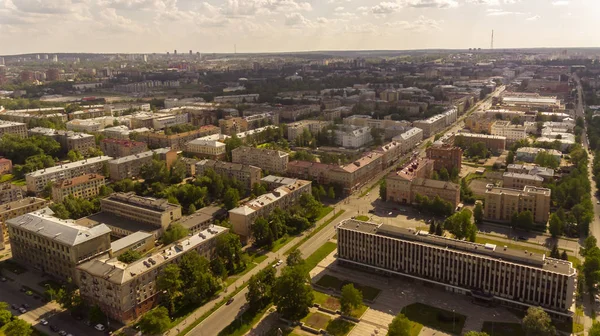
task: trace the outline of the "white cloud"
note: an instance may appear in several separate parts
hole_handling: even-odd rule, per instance
[[[490,8],[488,9],[487,10],[487,16],[497,16],[516,15],[522,15],[525,14],[521,12],[507,11],[502,9]]]
[[[371,7],[370,11],[374,14],[383,15],[385,15],[393,13],[398,11],[402,8],[401,7],[398,3],[392,2],[381,2],[381,3],[375,6]]]
[[[337,7],[333,10],[336,12],[340,12],[344,11],[344,7],[340,6],[338,7]]]
[[[542,17],[539,15],[535,15],[526,19],[528,21],[536,21],[540,19]]]
[[[348,3],[352,1],[353,0],[328,0],[327,3],[332,4],[337,4]]]
[[[552,5],[557,6],[568,6],[570,2],[567,0],[557,0],[552,2]]]
[[[440,26],[443,21],[438,21],[433,19],[429,19],[424,16],[420,16],[414,21],[397,21],[385,23],[385,26],[391,28],[398,28],[411,31],[418,32],[423,32],[437,30],[439,31],[441,28]]]
[[[403,5],[407,7],[424,8],[450,8],[459,6],[457,0],[402,0]]]
[[[134,22],[132,20],[120,15],[118,15],[115,8],[106,8],[97,13],[99,20],[96,21],[104,30],[112,32],[117,32],[140,33],[144,30],[141,26]]]
[[[301,26],[307,27],[305,26],[310,26],[313,24],[301,14],[296,12],[297,13],[286,14],[285,17],[285,24],[288,26],[294,26],[298,27]]]
[[[520,2],[520,0],[466,0],[465,2],[469,4],[494,6],[507,5],[514,4]]]

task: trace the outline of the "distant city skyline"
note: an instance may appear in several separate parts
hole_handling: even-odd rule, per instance
[[[369,50],[446,49],[489,48],[491,31],[495,31],[494,48],[565,47],[600,47],[600,39],[595,32],[596,13],[600,12],[600,2],[591,0],[399,0],[393,1],[349,0],[209,0],[201,2],[184,0],[0,0],[0,42],[2,54],[72,52],[119,53],[167,53],[176,49],[183,55],[191,49],[195,53],[234,52],[234,44],[238,53],[253,52],[283,52],[325,50]]]

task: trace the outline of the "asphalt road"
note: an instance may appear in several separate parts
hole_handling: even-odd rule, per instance
[[[341,221],[360,214],[366,215],[368,211],[373,208],[372,203],[376,201],[379,196],[377,187],[367,195],[360,198],[361,190],[335,204],[335,211],[346,210],[343,214],[313,237],[300,246],[299,249],[305,258],[310,255],[335,235],[335,226]],[[234,301],[229,305],[224,305],[217,310],[200,324],[190,331],[187,335],[196,336],[213,336],[234,321],[242,313],[245,308],[246,300],[245,295],[248,289],[244,289],[234,297]],[[488,109],[491,105],[492,96],[498,96],[505,88],[501,87],[489,97],[477,103],[477,110],[483,110]],[[453,125],[447,128],[443,133],[456,132],[463,127],[463,121],[466,116],[465,114]],[[378,181],[393,169],[393,166],[373,177],[367,185],[363,186],[363,190]],[[420,157],[425,155],[425,145],[429,140],[433,141],[433,136],[427,139],[423,139],[422,144],[418,149]],[[269,259],[275,260],[275,257],[270,256]],[[279,251],[285,251],[287,248],[283,248]],[[411,153],[404,156],[407,157],[413,154]],[[284,255],[279,258],[285,259]]]

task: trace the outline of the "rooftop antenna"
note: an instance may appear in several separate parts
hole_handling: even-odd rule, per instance
[[[493,50],[494,48],[494,30],[492,30],[491,37],[491,48],[489,49]]]

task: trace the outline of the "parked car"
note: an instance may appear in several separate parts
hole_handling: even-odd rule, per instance
[[[56,332],[60,331],[59,330],[58,327],[54,326],[55,325],[50,325],[50,327],[49,327],[51,331]]]
[[[43,319],[41,319],[40,322],[40,324],[46,326],[44,325],[48,325],[49,322],[47,320]]]
[[[22,307],[18,309],[20,313],[24,314],[25,313],[28,311],[24,308]]]
[[[17,310],[19,308],[14,304],[12,304],[11,307],[13,310]]]
[[[226,302],[226,306],[227,305],[231,304],[234,300],[234,298],[232,297]]]
[[[104,331],[105,329],[105,327],[101,324],[96,324],[94,328],[99,331]]]
[[[61,336],[65,336],[67,335],[66,331],[62,330],[61,330],[57,333]]]

